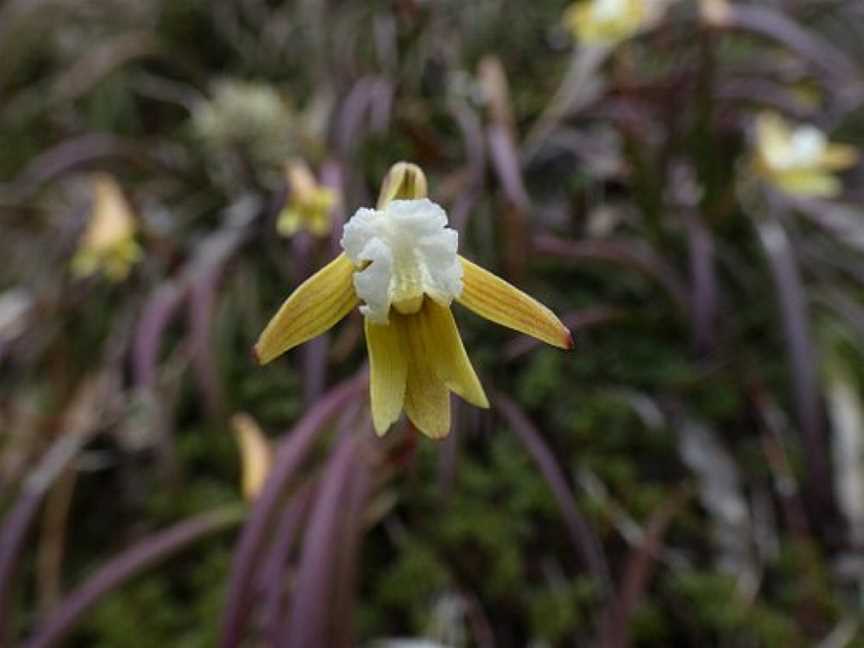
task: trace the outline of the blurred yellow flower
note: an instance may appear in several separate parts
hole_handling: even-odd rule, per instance
[[[133,213],[118,184],[110,175],[98,174],[92,178],[92,206],[88,224],[80,240],[78,249],[71,263],[71,269],[74,275],[80,278],[87,277],[101,272],[111,281],[120,281],[126,278],[132,265],[141,258],[141,250],[134,238],[136,227]]]
[[[290,193],[286,204],[281,211],[277,220],[277,231],[283,236],[290,237],[303,229],[316,236],[323,237],[330,233],[332,222],[331,214],[336,201],[336,194],[332,189],[319,185],[306,164],[301,160],[293,160],[285,164],[285,173]]]
[[[231,420],[232,429],[239,447],[242,465],[241,475],[242,483],[242,492],[247,501],[253,501],[260,492],[266,480],[271,468],[273,460],[273,447],[256,422],[249,414],[239,413],[233,416]]]
[[[835,172],[854,166],[858,159],[859,154],[856,148],[849,145],[830,143],[823,132],[811,125],[790,126],[779,114],[767,112],[759,115],[756,121],[756,148],[753,165],[758,175],[780,190],[794,195],[814,197],[834,197],[842,191],[842,185]]]
[[[450,307],[454,299],[481,316],[561,348],[573,347],[569,331],[549,309],[498,277],[458,255],[458,233],[448,227],[445,210],[427,198],[426,177],[418,166],[402,162],[393,166],[383,184],[376,209],[360,208],[345,226],[341,243],[345,252],[293,291],[267,326],[254,347],[259,363],[267,363],[286,351],[328,330],[357,306],[365,317],[365,334],[370,360],[370,396],[374,428],[382,436],[404,411],[418,429],[432,438],[443,438],[450,430],[450,391],[479,407],[488,407],[487,397],[466,353]]]
[[[579,41],[588,45],[613,45],[634,35],[643,29],[649,27],[661,17],[666,5],[663,0],[579,0],[570,6],[564,14],[563,21],[568,30],[572,32]]]

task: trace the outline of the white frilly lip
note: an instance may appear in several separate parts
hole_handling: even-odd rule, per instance
[[[391,305],[409,302],[425,295],[448,307],[453,299],[461,296],[463,269],[458,257],[458,233],[449,227],[446,212],[437,204],[425,198],[410,200],[393,200],[382,210],[360,208],[345,225],[340,245],[358,269],[354,274],[354,284],[357,295],[364,303],[359,309],[374,324],[388,324]]]

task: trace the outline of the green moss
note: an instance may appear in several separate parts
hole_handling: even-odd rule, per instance
[[[230,554],[227,547],[212,544],[197,551],[194,561],[184,561],[182,569],[168,569],[159,574],[149,575],[115,591],[95,607],[70,644],[75,646],[147,648],[159,645],[177,646],[181,648],[203,648],[216,645]]]
[[[559,584],[540,589],[530,588],[524,593],[529,612],[529,617],[534,639],[550,642],[554,645],[581,630],[590,630],[590,624],[584,613],[585,608],[594,601],[594,589],[590,581],[583,579],[577,579],[571,582]]]
[[[389,565],[377,576],[374,591],[375,598],[379,605],[407,611],[412,625],[416,630],[424,627],[428,620],[428,611],[434,597],[444,591],[451,581],[447,565],[441,561],[434,550],[421,540],[407,539],[399,544]]]

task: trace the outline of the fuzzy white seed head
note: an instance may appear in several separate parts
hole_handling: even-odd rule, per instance
[[[458,233],[447,226],[447,214],[438,204],[424,198],[412,200],[394,200],[381,210],[360,208],[344,227],[341,245],[358,270],[354,273],[354,284],[357,295],[365,303],[360,308],[361,312],[375,324],[388,324],[391,305],[399,306],[419,301],[425,295],[444,305],[449,305],[453,299],[461,295],[463,270],[457,254]]]

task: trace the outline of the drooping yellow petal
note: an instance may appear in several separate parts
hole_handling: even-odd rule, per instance
[[[268,324],[254,347],[255,354],[260,364],[265,364],[290,349],[325,332],[350,312],[358,303],[353,284],[354,266],[346,254],[342,254],[303,283],[291,294]]]
[[[802,196],[830,198],[839,195],[842,190],[842,184],[838,179],[826,172],[808,169],[785,172],[776,176],[776,182],[779,187],[791,194]]]
[[[761,113],[756,117],[756,124],[757,142],[759,147],[762,151],[777,152],[778,155],[788,149],[788,143],[792,136],[792,132],[789,126],[778,113],[768,111]]]
[[[277,219],[277,232],[284,237],[290,237],[297,233],[302,228],[303,222],[300,212],[292,206],[286,206],[280,213]]]
[[[407,416],[421,432],[434,439],[444,438],[450,431],[450,400],[448,388],[437,374],[432,362],[432,357],[437,352],[437,348],[429,348],[425,342],[417,315],[402,315],[394,312],[391,316],[391,325],[398,326],[408,354],[408,369],[404,407]]]
[[[82,246],[90,249],[97,250],[109,249],[119,242],[132,237],[135,233],[135,219],[132,210],[116,180],[105,174],[98,174],[93,177],[94,202],[90,221],[82,239]]]
[[[434,370],[447,387],[473,405],[483,408],[489,408],[489,402],[464,347],[455,321],[449,307],[440,305],[433,300],[426,298],[417,318],[420,324],[425,348],[431,350],[430,357]]]
[[[273,460],[273,449],[269,441],[253,418],[246,413],[238,413],[231,418],[232,428],[240,450],[242,466],[242,491],[248,502],[254,500],[263,487],[271,468]]]
[[[821,163],[824,169],[838,171],[846,169],[855,165],[860,157],[858,151],[854,146],[843,144],[837,144],[833,143],[827,145],[826,149],[822,157]]]
[[[314,236],[323,237],[329,234],[332,228],[332,220],[331,216],[332,202],[328,204],[326,209],[320,209],[311,215],[308,222],[308,229]]]
[[[464,271],[463,280],[463,291],[457,301],[480,316],[504,326],[526,334],[559,348],[569,349],[573,346],[570,332],[551,310],[502,279],[460,256]]]
[[[365,332],[370,364],[370,396],[373,422],[377,435],[382,436],[393,423],[397,421],[401,413],[405,399],[408,367],[408,353],[401,335],[401,328],[397,325],[380,325],[372,323],[369,319],[365,319]]]
[[[71,270],[76,277],[83,278],[100,271],[111,281],[120,281],[128,275],[131,268],[143,255],[134,238],[136,227],[134,214],[120,187],[112,177],[104,174],[98,174],[92,178],[93,205],[89,222],[81,238],[78,249],[71,263]]]

